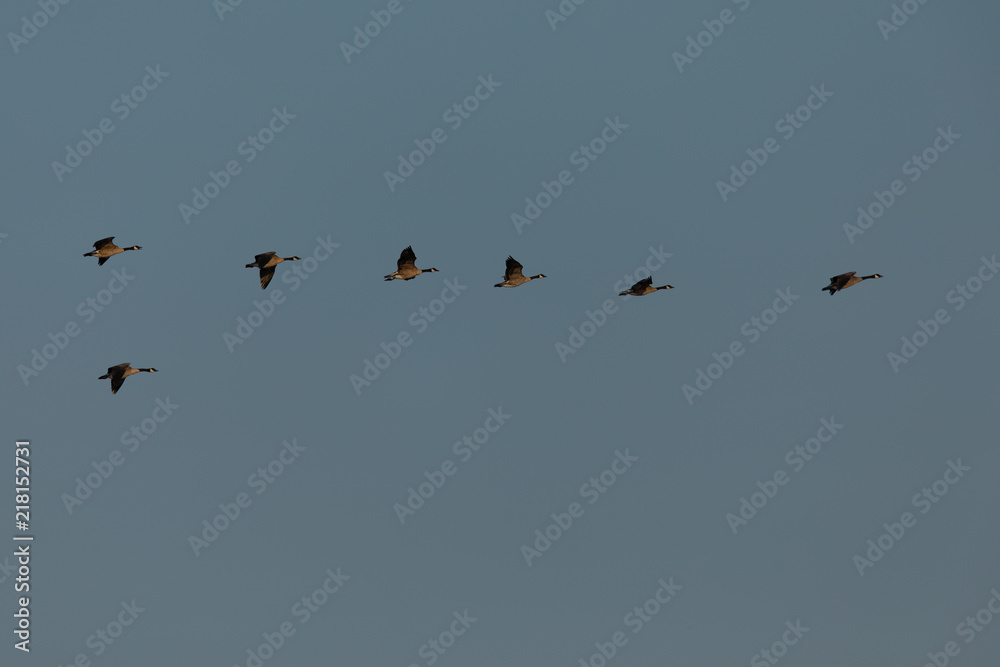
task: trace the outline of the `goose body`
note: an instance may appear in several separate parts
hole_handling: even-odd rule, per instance
[[[260,285],[262,290],[266,288],[273,277],[275,272],[275,267],[280,263],[286,261],[297,261],[301,259],[297,256],[293,256],[288,258],[284,258],[277,256],[275,251],[271,251],[266,253],[256,255],[254,262],[246,265],[246,268],[259,268]]]
[[[830,278],[830,284],[822,289],[822,291],[829,291],[831,296],[838,291],[844,289],[868,279],[875,279],[884,277],[880,274],[875,274],[860,277],[856,276],[856,272],[852,271],[847,273],[841,274]]]
[[[396,279],[406,280],[410,280],[423,273],[437,272],[439,269],[431,268],[422,270],[415,267],[416,256],[410,245],[402,251],[397,263],[397,271],[384,277],[384,280],[388,281]]]
[[[506,268],[503,282],[494,285],[497,287],[516,287],[532,280],[548,277],[543,274],[528,277],[524,276],[522,272],[523,266],[515,260],[512,256],[508,256],[506,263]]]
[[[669,285],[665,285],[660,287],[652,287],[652,278],[651,276],[635,283],[632,287],[627,290],[620,292],[620,296],[630,295],[635,296],[643,296],[659,290],[664,290],[673,289],[673,286]]]
[[[138,250],[143,249],[139,246],[135,245],[123,248],[118,246],[113,243],[114,236],[99,240],[94,243],[94,250],[84,254],[85,257],[91,256],[99,258],[99,266],[104,264],[111,257],[129,250]]]
[[[154,368],[136,368],[130,367],[130,363],[123,363],[108,368],[106,374],[99,377],[99,379],[111,379],[112,394],[116,394],[128,376],[141,372],[159,372]]]

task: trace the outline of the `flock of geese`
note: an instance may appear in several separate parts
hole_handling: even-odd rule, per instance
[[[280,257],[273,251],[255,255],[254,262],[247,264],[245,268],[258,268],[261,289],[266,289],[274,276],[277,265],[283,262],[301,260],[298,256]],[[400,254],[395,272],[384,276],[384,280],[410,280],[424,273],[439,272],[436,268],[420,269],[415,266],[416,256],[411,246],[407,246]],[[508,256],[503,280],[494,287],[516,287],[537,279],[546,278],[544,274],[529,276],[523,275],[523,266],[512,257]],[[98,379],[111,379],[112,394],[116,394],[127,377],[142,372],[157,372],[156,368],[132,368],[128,362],[107,368],[107,373]],[[121,247],[113,244],[113,236],[94,242],[94,250],[84,253],[85,257],[99,257],[99,266],[115,255],[132,250],[141,250],[141,246]],[[882,278],[881,274],[858,276],[853,271],[830,277],[830,284],[821,290],[829,292],[831,296],[837,292],[869,279]],[[620,292],[618,296],[644,296],[660,290],[674,289],[671,284],[653,288],[651,276],[637,282],[627,290]]]

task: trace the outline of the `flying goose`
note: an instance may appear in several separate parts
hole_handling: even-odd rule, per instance
[[[437,272],[439,270],[435,268],[426,269],[422,270],[415,267],[416,256],[412,249],[412,246],[408,246],[402,251],[397,263],[397,271],[384,277],[387,282],[394,279],[410,280],[423,273]]]
[[[84,257],[93,256],[99,258],[99,266],[104,264],[109,258],[117,254],[130,250],[138,250],[143,249],[139,246],[135,245],[124,248],[119,247],[112,242],[115,237],[113,236],[99,240],[94,243],[94,250],[83,255]]]
[[[881,274],[875,274],[859,277],[855,275],[854,271],[832,277],[828,286],[822,288],[822,291],[829,291],[831,296],[837,291],[845,289],[862,281],[868,279],[883,278]]]
[[[506,268],[504,276],[504,281],[495,285],[495,287],[515,287],[532,280],[547,277],[543,274],[527,277],[522,274],[523,266],[515,260],[512,256],[508,256],[506,263]]]
[[[260,268],[260,280],[261,290],[266,289],[275,272],[275,267],[280,263],[284,261],[297,261],[301,259],[297,256],[293,256],[288,258],[277,257],[275,250],[261,254],[255,255],[255,262],[246,265],[246,268]]]
[[[620,296],[630,295],[637,296],[643,296],[654,292],[658,290],[674,289],[672,285],[666,285],[659,287],[652,287],[652,278],[651,276],[635,283],[632,287],[627,290],[620,292]]]
[[[108,368],[107,374],[100,376],[99,379],[111,379],[112,394],[116,394],[128,376],[141,372],[159,372],[154,368],[132,368],[129,363],[123,363]]]

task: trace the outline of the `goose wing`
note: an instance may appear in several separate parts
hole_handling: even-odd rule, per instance
[[[846,273],[835,276],[830,278],[831,284],[836,284],[840,282],[845,282],[855,275],[857,271],[852,271]]]
[[[650,276],[635,283],[630,289],[630,291],[643,291],[644,288],[652,285],[652,277]]]
[[[405,267],[409,266],[411,267],[415,265],[416,256],[410,245],[402,251],[397,263],[397,270],[401,271]]]
[[[93,244],[96,251],[105,246],[113,245],[112,241],[116,237],[112,236],[97,241]]]
[[[262,267],[268,263],[269,259],[276,255],[276,251],[271,251],[261,254],[255,255],[255,263]]]
[[[523,266],[511,256],[508,256],[506,263],[506,268],[504,276],[505,280],[509,280],[516,276],[523,276],[522,272]]]
[[[275,272],[275,266],[271,266],[269,267],[264,267],[260,268],[260,281],[261,289],[266,289],[266,288],[273,277]]]

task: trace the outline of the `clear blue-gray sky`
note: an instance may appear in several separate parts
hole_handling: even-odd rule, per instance
[[[1000,560],[997,430],[998,175],[997,5],[988,1],[784,3],[756,0],[656,3],[462,2],[70,2],[15,0],[0,8],[4,209],[0,230],[4,309],[2,489],[9,547],[0,551],[5,665],[605,665],[925,665],[934,657],[962,667],[993,667],[1000,652]],[[15,649],[14,440],[31,440],[30,656]],[[266,250],[303,259],[281,265],[266,292],[245,264]],[[412,243],[420,267],[441,271],[386,284],[401,250]],[[128,378],[116,396],[99,374],[122,361],[160,371]],[[545,280],[497,290],[508,254]],[[82,254],[111,234],[121,246],[143,246],[100,265]],[[848,271],[885,276],[828,296],[828,277]],[[649,267],[661,291],[638,299],[617,296]]]

